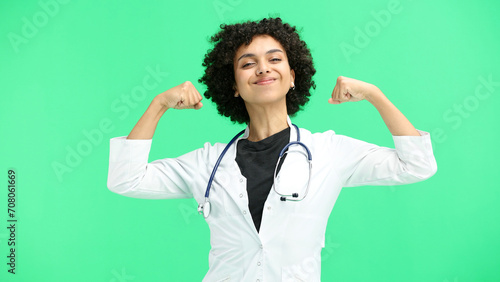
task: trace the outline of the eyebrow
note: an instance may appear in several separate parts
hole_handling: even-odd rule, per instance
[[[243,58],[248,57],[254,57],[257,55],[250,53],[246,53],[248,54],[244,54],[236,61],[238,61]],[[275,52],[279,52],[283,53],[283,51],[279,49],[272,49],[268,51],[264,54],[274,53]]]

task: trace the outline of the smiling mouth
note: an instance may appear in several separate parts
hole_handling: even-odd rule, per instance
[[[272,83],[276,80],[274,79],[267,79],[265,80],[256,82],[255,84],[260,85],[267,85]]]

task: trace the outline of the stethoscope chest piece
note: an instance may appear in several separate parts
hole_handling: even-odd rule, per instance
[[[210,201],[206,198],[204,203],[200,203],[198,206],[198,213],[203,215],[205,219],[208,218],[209,215],[211,210],[211,206]]]

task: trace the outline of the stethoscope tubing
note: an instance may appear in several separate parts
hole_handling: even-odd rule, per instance
[[[294,141],[287,144],[282,150],[279,157],[275,168],[272,187],[276,194],[280,195],[280,201],[300,201],[304,199],[307,195],[309,189],[312,172],[312,156],[309,150],[306,145],[299,141]],[[300,199],[298,193],[292,193],[291,195],[287,194],[283,194],[279,193],[276,189],[275,181],[277,176],[279,163],[284,155],[288,153],[286,149],[292,145],[300,145],[306,150],[307,154],[302,151],[300,153],[304,154],[308,161],[309,165],[309,170],[308,183],[304,194]]]
[[[288,195],[282,194],[276,191],[274,180],[272,185],[273,189],[277,194],[281,196],[280,200],[285,201],[287,200],[292,201],[300,201],[304,199],[308,192],[311,177],[312,161],[312,156],[310,151],[304,143],[300,142],[300,135],[299,128],[295,124],[291,124],[295,127],[297,134],[297,141],[290,142],[281,150],[275,170],[273,179],[276,179],[277,170],[279,163],[283,156],[287,153],[286,151],[290,146],[295,145],[299,145],[303,147],[307,152],[306,157],[309,163],[309,177],[307,187],[304,196],[298,198],[298,193],[293,193],[292,195]],[[205,219],[209,216],[211,210],[211,206],[209,198],[209,195],[214,178],[217,170],[224,156],[229,148],[246,130],[243,130],[236,135],[235,135],[222,151],[212,171],[211,175],[207,184],[205,195],[205,200],[203,204],[200,203],[198,206],[198,212],[203,215]],[[288,197],[293,197],[290,199],[286,198]]]
[[[209,196],[210,189],[216,172],[223,157],[229,148],[235,141],[237,139],[246,131],[244,130],[243,130],[240,132],[235,136],[232,139],[226,146],[220,155],[213,169],[207,185],[205,196],[205,198],[208,198]]]

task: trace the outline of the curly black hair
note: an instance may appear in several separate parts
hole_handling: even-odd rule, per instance
[[[213,49],[209,49],[204,59],[202,66],[206,67],[204,75],[197,81],[207,86],[204,96],[216,103],[219,114],[230,118],[232,122],[246,123],[250,121],[243,99],[235,99],[233,87],[235,82],[233,59],[239,47],[244,44],[248,46],[255,35],[269,35],[279,42],[285,48],[290,67],[295,71],[295,90],[290,89],[286,96],[287,113],[293,117],[309,100],[311,86],[314,90],[316,86],[312,78],[316,71],[313,65],[312,56],[305,42],[300,39],[295,27],[283,22],[280,17],[275,18],[264,18],[258,22],[250,21],[229,25],[223,24],[219,25],[222,30],[210,38],[209,42],[216,44]]]

